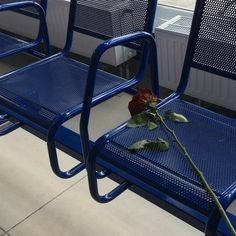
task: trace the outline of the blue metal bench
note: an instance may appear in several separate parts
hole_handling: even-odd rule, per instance
[[[34,50],[39,44],[43,42],[45,51],[45,54],[50,55],[50,48],[49,41],[47,33],[47,29],[45,25],[45,16],[47,5],[47,0],[39,0],[29,1],[21,0],[23,1],[17,0],[0,0],[0,12],[5,11],[13,10],[17,12],[40,20],[40,23],[37,37],[31,42],[26,41],[16,37],[8,34],[5,32],[0,32],[0,59],[11,55],[25,51],[29,52],[37,56],[42,56],[44,55]],[[40,4],[42,8],[39,8],[39,4]]]
[[[161,115],[164,111],[171,110],[182,114],[189,119],[190,123],[184,125],[168,122],[169,126],[173,129],[190,154],[193,160],[202,172],[225,210],[236,197],[236,120],[210,111],[182,100],[182,96],[188,83],[188,79],[191,68],[199,69],[231,79],[236,80],[236,22],[235,3],[229,8],[227,1],[205,0],[197,0],[190,36],[179,86],[175,92],[160,102],[158,106]],[[92,147],[89,146],[89,140],[88,125],[95,79],[90,77],[87,84],[80,125],[84,156],[86,161],[90,191],[93,198],[100,203],[105,203],[112,200],[132,185],[137,186],[190,217],[205,224],[205,235],[210,236],[216,235],[221,217],[214,205],[212,199],[206,191],[184,158],[183,154],[174,142],[168,152],[158,152],[154,150],[142,150],[130,154],[128,147],[138,141],[145,139],[155,140],[158,136],[168,140],[172,139],[162,128],[151,132],[144,128],[138,128],[132,129],[123,124],[98,139]],[[95,169],[96,163],[125,180],[110,192],[104,195],[99,194]],[[235,216],[229,215],[235,223]]]
[[[0,131],[2,135],[10,132],[23,125],[25,125],[46,136],[49,155],[51,166],[55,174],[62,178],[70,178],[85,168],[85,163],[80,163],[68,171],[61,171],[58,162],[55,142],[63,130],[62,124],[66,121],[80,113],[82,109],[82,104],[87,78],[96,78],[96,84],[92,104],[93,106],[102,102],[112,96],[119,93],[127,86],[132,86],[143,78],[147,65],[148,51],[156,53],[155,42],[151,34],[154,20],[156,5],[156,0],[114,1],[113,0],[99,1],[94,0],[86,1],[71,0],[66,44],[62,52],[20,69],[6,75],[0,77],[0,110],[4,112],[1,119],[4,121],[13,119],[13,122],[7,127]],[[126,80],[122,78],[98,69],[99,60],[105,51],[119,45],[129,46],[139,50],[141,62],[136,75],[130,80]],[[74,32],[79,32],[107,40],[96,48],[92,57],[90,65],[86,65],[68,57]],[[156,72],[155,67],[153,67],[154,77]],[[108,16],[99,13],[104,11]],[[78,142],[77,146],[81,146],[78,137]],[[91,12],[96,7],[97,11]],[[107,20],[109,16],[111,21]]]

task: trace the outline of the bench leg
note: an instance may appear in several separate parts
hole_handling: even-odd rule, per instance
[[[214,207],[214,208],[210,214],[208,221],[205,228],[205,236],[216,236],[218,225],[220,221],[221,217],[221,216],[218,210]]]
[[[22,126],[22,123],[18,121],[11,122],[9,118],[11,118],[6,114],[0,114],[0,136],[3,136],[17,129]]]
[[[91,195],[97,202],[102,203],[106,203],[111,201],[114,199],[130,187],[131,185],[129,182],[125,181],[124,182],[120,184],[108,193],[104,195],[100,195],[98,189],[98,182],[97,184],[98,176],[96,170],[96,159],[97,153],[96,149],[92,149],[94,150],[89,154],[89,156],[87,160],[87,168],[89,187]]]
[[[56,126],[51,128],[48,133],[47,136],[47,143],[49,158],[51,167],[53,171],[58,177],[66,179],[70,178],[74,176],[86,168],[85,163],[83,163],[83,162],[76,165],[70,169],[66,171],[62,171],[60,168],[58,160],[56,144],[55,143],[55,135],[58,129],[59,125]]]
[[[65,179],[70,178],[74,176],[80,172],[85,169],[85,163],[80,163],[69,170],[65,171],[62,171],[60,168],[58,161],[57,152],[55,142],[55,140],[47,140],[48,151],[49,155],[50,164],[53,171],[58,177],[63,178]]]
[[[218,226],[221,219],[222,218],[220,212],[216,209],[218,208],[214,207],[211,212],[209,216],[208,221],[205,228],[205,235],[208,236],[215,236],[217,233]],[[220,198],[219,200],[225,211],[226,211],[236,198],[236,192],[234,188],[230,190],[229,191],[225,196]]]

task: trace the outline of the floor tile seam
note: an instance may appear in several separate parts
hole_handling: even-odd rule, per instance
[[[5,230],[1,227],[0,226],[0,230],[4,232],[0,235],[3,236],[4,235],[9,236],[9,235],[6,230]]]
[[[3,235],[2,233],[1,236],[12,236],[10,234],[4,231]]]
[[[87,178],[87,175],[84,175],[84,176],[75,182],[65,189],[49,200],[37,209],[31,213],[23,219],[21,220],[13,226],[7,230],[3,230],[4,232],[4,234],[0,236],[10,235],[9,232],[16,227],[28,219],[36,213],[52,202],[58,198],[66,192],[72,188],[86,178]]]

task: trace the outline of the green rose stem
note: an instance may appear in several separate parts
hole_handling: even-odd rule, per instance
[[[191,158],[186,149],[181,143],[177,137],[174,131],[169,128],[164,121],[161,115],[158,114],[158,112],[156,112],[157,116],[160,120],[161,124],[163,124],[164,128],[170,133],[179,146],[184,155],[185,159],[187,160],[199,179],[202,184],[212,198],[216,206],[225,222],[229,230],[232,234],[234,236],[236,236],[236,232],[227,215],[217,197],[210,187],[202,173],[194,163]]]

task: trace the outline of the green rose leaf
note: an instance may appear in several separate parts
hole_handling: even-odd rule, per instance
[[[151,108],[157,109],[156,108],[157,102],[152,101],[148,103],[148,107]]]
[[[176,113],[171,111],[166,111],[164,115],[164,118],[168,120],[171,120],[175,122],[182,123],[187,123],[189,122],[187,118],[181,114]]]
[[[152,130],[156,129],[158,126],[155,122],[151,121],[148,121],[147,126],[149,128],[147,129],[151,131]]]
[[[130,152],[134,152],[144,148],[147,149],[155,149],[161,152],[168,151],[169,149],[169,143],[163,139],[159,138],[158,139],[154,141],[148,140],[147,139],[139,141],[130,146],[128,149]]]
[[[156,144],[157,142],[158,144],[159,151],[164,152],[164,151],[168,151],[169,149],[169,143],[163,139],[159,138],[156,140]]]
[[[155,141],[149,141],[149,143],[145,144],[145,147],[143,148],[156,149],[161,152],[168,151],[169,149],[169,143],[163,139],[159,138]]]
[[[144,112],[145,113],[141,113],[133,116],[128,122],[127,127],[132,128],[140,127],[145,126],[147,125],[148,121],[148,117],[146,113]]]
[[[135,143],[128,148],[129,151],[133,152],[144,148],[146,144],[148,144],[150,141],[146,139],[144,140],[142,140]]]

